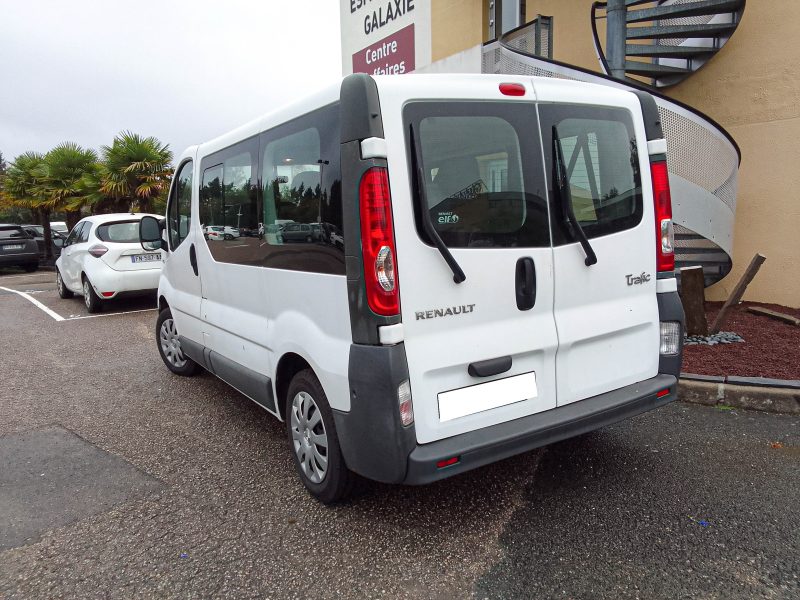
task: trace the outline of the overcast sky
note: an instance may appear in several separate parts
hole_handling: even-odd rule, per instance
[[[341,76],[338,0],[126,0],[0,0],[0,151],[8,162],[27,149],[45,152],[61,141],[72,141],[97,150],[122,129],[155,136],[169,145],[176,157],[189,145],[205,141],[296,98],[317,90]]]

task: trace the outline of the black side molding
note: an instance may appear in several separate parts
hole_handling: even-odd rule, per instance
[[[374,80],[370,75],[362,73],[348,75],[343,79],[340,90],[341,120],[341,144],[356,140],[361,140],[372,137],[384,138],[384,133],[377,87]]]
[[[512,358],[510,355],[472,363],[468,367],[468,373],[473,377],[487,377],[500,374],[506,372],[512,368]]]
[[[185,355],[267,410],[277,414],[277,409],[274,396],[272,383],[270,378],[225,357],[187,338],[180,336],[181,348]]]
[[[644,90],[631,90],[638,98],[641,106],[644,120],[646,135],[648,141],[664,138],[660,115],[656,102],[652,95],[648,92]]]

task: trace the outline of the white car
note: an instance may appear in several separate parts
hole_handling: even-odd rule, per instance
[[[144,252],[139,242],[139,223],[144,214],[123,213],[91,216],[79,221],[65,240],[60,256],[56,261],[57,286],[60,298],[70,298],[76,293],[83,296],[87,309],[91,313],[100,311],[104,302],[121,296],[154,294],[157,288],[162,265],[162,255],[160,251]]]
[[[221,240],[231,240],[240,237],[240,232],[238,228],[227,226],[208,226],[204,228],[206,238],[210,240],[220,241]]]

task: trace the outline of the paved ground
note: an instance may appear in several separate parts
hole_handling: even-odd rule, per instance
[[[619,598],[800,598],[800,418],[676,404],[616,426],[427,487],[407,488],[364,483],[351,503],[331,510],[310,499],[293,473],[282,425],[210,375],[185,380],[168,374],[155,349],[151,305],[139,301],[118,305],[101,317],[87,318],[80,299],[58,300],[50,272],[24,276],[0,271],[0,287],[24,291],[66,320],[58,321],[23,297],[0,289],[0,331],[4,344],[0,370],[0,598],[65,597],[210,597]]]

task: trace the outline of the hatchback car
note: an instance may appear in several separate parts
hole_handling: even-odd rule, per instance
[[[101,311],[104,301],[125,296],[155,294],[162,265],[161,251],[145,252],[139,243],[139,223],[144,214],[109,214],[88,217],[80,221],[73,229],[65,241],[61,254],[56,263],[57,288],[61,298],[70,298],[76,293],[83,296],[87,309],[90,313]]]
[[[33,237],[20,226],[11,224],[0,224],[0,266],[16,266],[21,267],[30,272],[37,270],[39,265],[39,253],[37,244]]]

